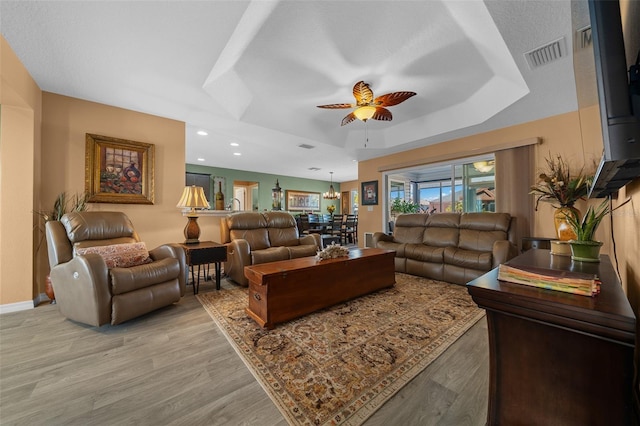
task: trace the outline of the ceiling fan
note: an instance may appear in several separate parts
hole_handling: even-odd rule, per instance
[[[392,121],[392,115],[390,111],[384,108],[396,105],[417,94],[416,93],[407,91],[395,92],[379,96],[375,98],[369,84],[359,80],[353,87],[353,94],[356,100],[355,104],[344,103],[324,105],[318,106],[318,108],[337,109],[357,108],[342,119],[341,127],[353,121],[357,118],[365,122],[370,119],[385,121]]]

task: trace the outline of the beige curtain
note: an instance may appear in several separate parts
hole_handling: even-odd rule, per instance
[[[518,249],[521,250],[521,237],[531,236],[533,231],[533,197],[529,194],[529,189],[533,184],[535,163],[534,150],[534,144],[503,150],[495,152],[496,211],[509,213],[517,218],[517,227]]]

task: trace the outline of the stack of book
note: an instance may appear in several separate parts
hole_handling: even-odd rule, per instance
[[[549,269],[521,264],[511,264],[508,262],[499,266],[498,277],[499,280],[511,282],[535,287],[552,290],[587,296],[594,296],[600,292],[600,281],[596,275],[587,273],[563,270]]]

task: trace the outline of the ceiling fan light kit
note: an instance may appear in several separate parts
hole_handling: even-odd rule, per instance
[[[473,165],[476,171],[483,173],[487,173],[493,170],[495,163],[494,161],[477,161],[479,162],[474,162]]]
[[[376,111],[376,108],[372,106],[363,106],[365,107],[360,107],[356,109],[353,113],[358,119],[365,122],[373,117]]]
[[[392,121],[392,114],[386,107],[393,106],[403,102],[416,94],[415,92],[404,91],[385,94],[375,98],[369,84],[359,80],[353,87],[353,94],[356,100],[355,104],[346,103],[321,105],[317,108],[334,109],[342,109],[355,108],[355,110],[343,118],[341,125],[343,126],[357,119],[366,123],[369,119],[384,121]]]

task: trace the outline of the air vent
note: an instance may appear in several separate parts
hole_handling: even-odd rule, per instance
[[[312,167],[308,168],[308,170],[313,171],[317,171],[321,170],[320,168],[316,167]]]
[[[566,42],[564,37],[546,44],[524,54],[530,69],[534,69],[560,59],[567,56],[566,47]]]
[[[313,149],[316,147],[311,145],[306,144],[302,144],[297,146],[304,149]]]

